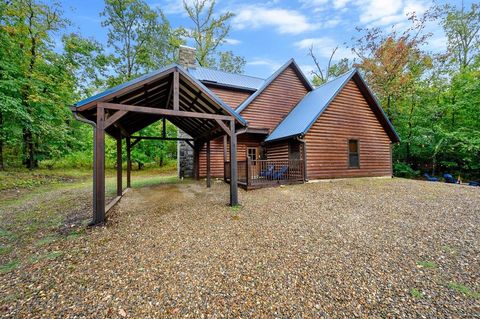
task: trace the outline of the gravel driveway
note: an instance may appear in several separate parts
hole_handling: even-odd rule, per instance
[[[96,227],[77,239],[51,242],[48,247],[52,251],[63,251],[62,256],[26,265],[0,276],[1,303],[0,314],[5,318],[43,317],[48,318],[161,318],[169,317],[306,318],[479,318],[480,311],[480,188],[397,179],[354,179],[289,186],[280,188],[240,192],[241,208],[228,208],[228,186],[218,181],[208,190],[200,183],[169,185],[134,189],[125,196],[113,211],[106,227]]]

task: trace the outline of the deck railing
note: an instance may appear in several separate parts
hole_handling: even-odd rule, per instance
[[[238,181],[239,185],[252,188],[272,186],[278,184],[282,184],[299,183],[304,181],[304,160],[248,160],[246,161],[238,161],[237,163]],[[230,162],[224,162],[224,175],[225,181],[230,182]]]

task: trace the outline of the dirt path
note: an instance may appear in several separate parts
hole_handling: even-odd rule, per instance
[[[103,318],[217,317],[398,318],[424,317],[429,318],[475,318],[479,312],[480,270],[478,258],[480,251],[480,194],[478,189],[397,179],[391,180],[358,179],[326,183],[310,184],[240,193],[241,208],[228,208],[228,186],[218,182],[208,191],[201,182],[146,187],[129,192],[113,210],[106,227],[95,228],[68,240],[57,240],[41,246],[58,255],[21,266],[0,276],[1,301],[0,312],[4,318],[76,317]]]

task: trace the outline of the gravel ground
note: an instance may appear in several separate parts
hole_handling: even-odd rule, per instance
[[[168,317],[191,318],[212,317],[265,318],[480,318],[480,188],[397,179],[355,179],[240,192],[241,208],[228,208],[228,186],[218,181],[208,191],[202,183],[166,185],[136,189],[128,193],[112,212],[106,226],[91,229],[78,238],[53,242],[47,245],[48,250],[64,252],[57,258],[47,258],[18,268],[0,276],[0,315],[4,318],[162,318]]]

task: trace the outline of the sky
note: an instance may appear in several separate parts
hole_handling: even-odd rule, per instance
[[[307,54],[311,44],[324,67],[333,49],[339,45],[333,60],[338,60],[345,57],[353,58],[351,51],[346,48],[358,34],[355,27],[378,27],[389,30],[394,23],[396,28],[404,28],[407,24],[406,14],[413,11],[421,14],[432,5],[432,1],[426,0],[308,0],[288,1],[282,0],[258,1],[217,0],[217,12],[233,12],[236,16],[231,20],[232,30],[221,50],[231,50],[237,55],[245,56],[246,61],[245,74],[266,78],[288,60],[293,57],[307,76],[314,67],[311,59]],[[78,32],[84,36],[93,38],[103,43],[107,42],[107,29],[101,26],[102,19],[99,14],[103,9],[104,2],[100,0],[61,0],[66,17],[72,22],[71,31]],[[188,27],[192,25],[184,13],[181,0],[147,0],[149,6],[163,10],[173,27],[183,26]],[[433,52],[445,50],[445,37],[439,25],[431,24],[427,29],[433,34],[426,49]],[[461,6],[461,0],[448,2]],[[463,3],[470,7],[471,0]],[[442,5],[446,1],[437,1]]]

